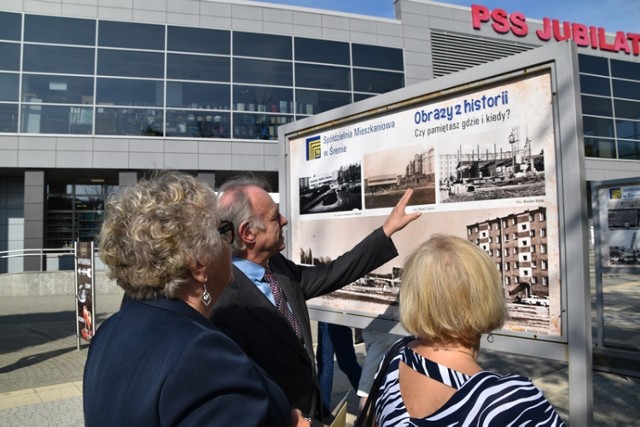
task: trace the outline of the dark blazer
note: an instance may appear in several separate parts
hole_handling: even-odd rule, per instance
[[[297,265],[279,254],[270,259],[270,265],[301,327],[303,339],[301,343],[286,320],[252,282],[238,269],[234,267],[234,280],[217,301],[211,316],[212,322],[228,335],[280,385],[289,399],[292,407],[301,409],[305,414],[321,420],[320,394],[315,371],[311,327],[306,300],[332,292],[352,282],[397,256],[397,250],[391,241],[380,228],[372,233],[352,249],[328,264],[309,267]]]
[[[155,301],[144,301],[131,299],[120,310],[101,325],[91,343],[84,371],[83,402],[86,426],[205,426],[289,426],[290,408],[283,391],[225,335],[214,327],[206,318],[182,301],[162,299]]]

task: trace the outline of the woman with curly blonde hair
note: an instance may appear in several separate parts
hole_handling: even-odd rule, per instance
[[[163,172],[123,189],[107,202],[103,226],[99,238],[100,257],[109,269],[109,275],[124,290],[128,300],[119,311],[100,326],[91,342],[84,373],[83,400],[86,426],[158,425],[210,425],[285,426],[291,424],[291,413],[283,391],[227,337],[212,325],[207,318],[219,296],[232,279],[230,244],[233,240],[233,224],[218,219],[216,196],[206,184],[189,175],[178,172]]]

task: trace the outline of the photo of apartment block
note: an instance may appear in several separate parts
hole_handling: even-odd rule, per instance
[[[505,291],[505,296],[509,302],[524,304],[549,306],[548,295],[549,278],[548,269],[547,238],[546,208],[539,207],[504,216],[493,218],[483,222],[467,225],[467,239],[480,247],[495,261],[497,267],[501,274]]]

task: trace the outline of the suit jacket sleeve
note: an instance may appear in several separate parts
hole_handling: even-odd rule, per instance
[[[297,265],[281,255],[269,260],[274,271],[291,278],[292,282],[299,282],[305,300],[330,293],[345,286],[384,264],[398,255],[396,248],[391,239],[386,236],[380,226],[353,248],[330,263],[311,267]]]

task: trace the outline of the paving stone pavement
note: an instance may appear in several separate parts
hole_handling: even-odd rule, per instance
[[[77,350],[74,298],[67,296],[49,296],[45,297],[0,297],[0,426],[82,426],[82,376],[88,345],[83,343]],[[484,350],[479,358],[482,367],[502,373],[516,372],[531,378],[569,424],[569,401],[566,363]],[[640,426],[640,379],[623,375],[595,371],[593,377],[594,401],[594,426]],[[357,412],[358,400],[345,375],[338,369],[336,363],[332,401],[333,408],[346,394],[348,405],[347,425],[352,425]],[[121,300],[121,295],[98,295],[96,299],[97,324],[117,310]],[[360,361],[364,361],[364,345],[360,344],[355,347]]]

